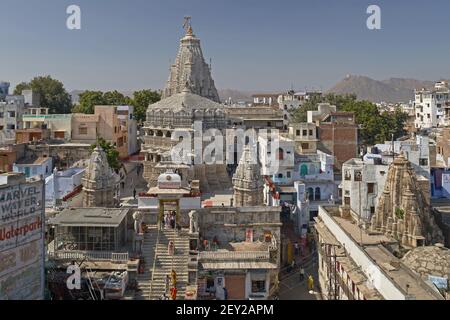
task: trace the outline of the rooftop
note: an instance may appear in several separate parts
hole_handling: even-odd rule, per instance
[[[97,227],[118,227],[130,211],[131,210],[122,208],[118,209],[112,208],[70,208],[64,210],[49,222],[54,225],[65,226]]]
[[[149,106],[148,110],[169,109],[173,112],[179,112],[183,110],[210,109],[223,109],[224,106],[211,100],[198,95],[192,93],[188,90],[183,90],[183,92],[176,94],[164,99]]]
[[[24,158],[16,162],[17,165],[40,165],[52,159],[48,157],[31,157],[29,158]]]

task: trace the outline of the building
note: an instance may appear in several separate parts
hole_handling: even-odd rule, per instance
[[[46,208],[50,208],[64,206],[64,202],[70,198],[81,192],[82,188],[82,178],[85,173],[85,168],[71,168],[63,171],[59,171],[55,168],[52,175],[51,175],[45,179],[45,204]]]
[[[4,101],[0,101],[0,144],[12,144],[15,142],[16,130],[23,129],[22,117],[25,112],[25,105],[23,96],[5,96]]]
[[[275,107],[263,105],[258,105],[249,107],[245,106],[238,106],[234,105],[232,106],[227,106],[225,109],[226,114],[230,125],[234,127],[241,127],[247,129],[253,129],[257,130],[264,129],[270,129],[287,130],[287,121],[283,115],[283,111]]]
[[[439,166],[442,166],[446,168],[450,168],[450,128],[446,127],[448,128],[440,128],[436,135],[436,161]]]
[[[415,100],[414,104],[415,110],[415,127],[418,129],[428,129],[448,125],[450,120],[450,103],[448,82],[444,81],[438,81],[433,89],[421,89],[415,91]]]
[[[312,154],[316,153],[319,141],[317,133],[318,131],[315,123],[305,122],[307,123],[293,123],[289,125],[288,130],[288,134],[289,138],[295,142],[295,151],[300,154]]]
[[[278,107],[278,100],[280,96],[280,93],[257,93],[259,94],[254,94],[252,95],[253,101],[253,106],[261,106]]]
[[[261,174],[268,177],[277,185],[292,185],[294,181],[294,157],[295,159],[294,143],[292,140],[281,135],[275,135],[272,133],[266,133],[260,132],[258,136],[259,160],[261,164]]]
[[[119,203],[119,186],[120,178],[109,165],[107,159],[106,154],[100,146],[97,146],[92,153],[82,180],[83,207],[105,207],[109,208],[116,207]]]
[[[444,298],[432,284],[425,281],[408,266],[405,262],[398,258],[398,242],[387,234],[370,232],[358,225],[358,221],[353,219],[348,211],[337,206],[320,206],[319,215],[316,219],[317,245],[319,256],[318,260],[319,270],[319,281],[322,297],[328,300],[444,300]]]
[[[24,98],[25,102],[25,106],[26,105],[30,107],[39,108],[41,107],[41,98],[40,94],[32,90],[22,90],[21,94]]]
[[[165,89],[162,94],[163,99],[171,97],[173,95],[181,93],[187,86],[192,93],[206,98],[219,103],[220,99],[218,93],[211,75],[211,65],[209,65],[205,62],[200,44],[200,40],[193,33],[192,28],[188,22],[185,36],[181,39],[178,53],[174,64],[171,66],[169,78]]]
[[[348,160],[357,157],[358,153],[358,126],[355,121],[355,115],[350,112],[332,112],[324,117],[319,121],[315,123],[318,128],[317,134],[319,141],[317,148],[322,151],[333,156],[335,160],[334,163],[336,172],[341,172],[342,164]]]
[[[134,137],[135,135],[135,119],[127,119],[125,122],[124,114],[128,112],[128,117],[130,114],[130,107],[104,106],[94,106],[94,115],[80,114],[72,114],[71,131],[71,143],[95,144],[100,137],[115,146],[119,152],[120,157],[125,158],[129,156],[129,150],[132,149],[135,139],[131,136],[131,143],[128,134],[129,130]]]
[[[2,101],[8,94],[9,96],[9,91],[10,83],[6,82],[0,81],[0,101]]]
[[[369,221],[374,213],[380,198],[384,190],[384,186],[388,175],[389,166],[376,160],[377,158],[373,159],[366,158],[363,160],[357,158],[346,161],[343,165],[342,170],[342,182],[340,191],[342,200],[342,205],[348,207],[355,215],[365,221]]]
[[[45,242],[45,232],[44,223],[45,219],[44,200],[44,183],[42,179],[26,179],[25,175],[16,173],[7,173],[0,175],[0,228],[0,300],[43,300],[45,285],[45,252],[44,248]]]
[[[276,295],[278,288],[278,275],[280,263],[280,230],[281,226],[280,217],[280,207],[266,207],[259,206],[255,207],[225,208],[219,207],[196,210],[199,230],[203,230],[198,255],[198,299],[224,299],[224,288],[228,289],[228,300],[266,300]],[[204,246],[204,239],[211,245]]]
[[[70,141],[72,132],[72,114],[49,114],[48,109],[46,108],[29,108],[27,114],[23,114],[23,127],[25,130],[30,129],[40,129],[49,130],[50,135],[48,139],[57,140]]]
[[[119,120],[120,130],[126,131],[126,135],[123,138],[123,144],[120,148],[118,153],[132,155],[139,151],[137,133],[137,123],[134,117],[134,106],[117,106],[117,116]],[[123,151],[121,150],[123,147]]]
[[[21,144],[19,145],[9,145],[4,147],[0,147],[0,173],[5,173],[12,172],[13,170],[14,163],[25,156],[26,146],[27,145]]]
[[[34,157],[26,157],[21,159],[14,163],[13,167],[13,171],[19,173],[23,173],[26,178],[41,176],[45,179],[52,174],[53,168],[53,159],[50,157],[38,157],[32,156]]]
[[[210,129],[222,131],[226,128],[226,116],[223,105],[198,95],[191,93],[187,87],[183,92],[171,96],[149,106],[145,123],[142,129],[143,135],[142,152],[145,156],[144,165],[144,176],[150,185],[155,185],[158,177],[169,168],[181,174],[184,184],[191,180],[199,180],[203,192],[210,190],[224,189],[231,186],[230,180],[225,164],[205,164],[205,157],[196,158],[192,155],[199,156],[198,151],[194,150],[194,143],[195,134],[202,135],[202,132]],[[184,152],[179,159],[172,159],[171,150],[182,141],[186,142]],[[209,143],[201,141],[202,152]]]

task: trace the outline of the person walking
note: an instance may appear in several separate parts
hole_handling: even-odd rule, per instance
[[[305,271],[303,267],[301,267],[300,270],[300,275],[299,273],[300,279],[300,281],[303,281],[305,276]]]
[[[308,289],[309,291],[313,291],[314,289],[314,279],[312,275],[309,275],[308,280]]]
[[[171,280],[169,275],[167,273],[165,280],[165,292],[166,294],[169,290],[170,286],[170,280]]]
[[[228,291],[226,287],[223,287],[224,296],[224,300],[228,300]]]
[[[171,297],[172,300],[176,300],[177,296],[177,289],[176,287],[172,287],[170,291]]]
[[[299,246],[298,242],[295,242],[294,245],[294,252],[295,256],[298,256],[299,254]]]
[[[136,190],[134,187],[133,192],[133,198],[136,199]]]
[[[175,245],[173,241],[170,241],[168,245],[168,254],[172,256],[174,255],[175,251]]]
[[[175,287],[176,287],[177,281],[177,275],[175,271],[175,270],[172,269],[171,274],[172,286]]]

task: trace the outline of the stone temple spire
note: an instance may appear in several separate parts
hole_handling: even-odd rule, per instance
[[[235,207],[258,206],[263,205],[263,182],[261,174],[261,166],[258,164],[256,152],[252,153],[250,147],[246,145],[235,174],[233,178]]]
[[[166,87],[163,92],[162,99],[167,98],[175,94],[180,93],[186,88],[186,84],[187,82],[192,93],[205,97],[216,102],[220,102],[219,96],[213,80],[211,74],[210,66],[205,62],[200,44],[200,40],[196,37],[190,24],[190,20],[189,18],[185,24],[186,35],[181,40],[179,50],[175,62],[171,67],[168,81]]]

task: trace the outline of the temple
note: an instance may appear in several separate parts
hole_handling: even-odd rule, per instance
[[[167,98],[183,91],[187,85],[192,93],[202,96],[216,102],[220,102],[218,93],[211,75],[211,66],[205,62],[200,44],[200,40],[194,34],[189,21],[186,25],[186,33],[180,42],[180,47],[175,62],[171,67],[168,81],[166,87],[163,92],[162,99]]]

